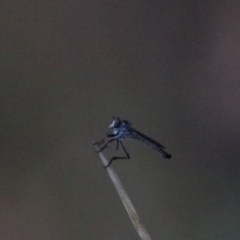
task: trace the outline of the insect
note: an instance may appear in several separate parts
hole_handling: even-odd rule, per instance
[[[121,157],[112,156],[109,162],[106,166],[103,167],[105,168],[109,167],[114,160],[123,159],[130,159],[130,156],[128,152],[123,144],[123,140],[127,138],[137,139],[138,140],[148,145],[154,149],[158,152],[161,153],[164,158],[171,158],[171,154],[167,153],[164,146],[147,136],[133,128],[130,122],[126,120],[122,120],[118,117],[113,117],[113,121],[112,122],[109,126],[111,133],[107,133],[107,137],[111,139],[106,142],[106,144],[104,139],[93,144],[99,146],[99,148],[96,152],[98,153],[103,151],[111,142],[116,141],[116,150],[118,150],[119,144],[120,144],[126,156],[122,157]]]

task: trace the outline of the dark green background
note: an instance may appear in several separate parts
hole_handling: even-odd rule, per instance
[[[24,0],[20,1],[3,0],[0,5],[1,32],[0,71],[1,123],[0,196],[0,239],[5,240],[98,240],[139,239],[100,161],[91,144],[93,140],[102,139],[113,115],[131,121],[135,128],[162,143],[173,156],[172,160],[165,160],[156,152],[138,142],[128,140],[125,144],[131,155],[131,160],[114,162],[114,166],[152,239],[179,240],[240,240],[240,165],[239,161],[240,149],[240,30],[239,26],[240,14],[238,1],[173,1],[87,1],[83,0],[39,1]],[[116,153],[108,149],[108,156]]]

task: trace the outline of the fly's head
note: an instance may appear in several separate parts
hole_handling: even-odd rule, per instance
[[[125,132],[129,132],[132,128],[132,126],[130,122],[126,120],[122,120],[118,117],[113,117],[113,121],[112,122],[109,126],[110,131],[111,129],[111,134],[109,135],[108,133],[108,136],[114,135],[115,136],[119,135],[123,135],[123,132],[125,135]]]
[[[119,128],[120,127],[122,122],[120,118],[118,117],[114,118],[116,117],[113,117],[113,121],[112,122],[109,126],[109,129]]]
[[[112,122],[109,126],[108,128],[110,129],[113,135],[118,135],[118,133],[119,133],[122,122],[120,118],[116,117],[117,118],[113,117],[113,121]]]

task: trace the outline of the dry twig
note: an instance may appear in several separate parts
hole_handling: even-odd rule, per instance
[[[137,213],[132,203],[123,186],[118,176],[114,170],[113,167],[109,166],[110,167],[106,168],[107,171],[109,176],[115,187],[119,195],[128,214],[137,232],[142,240],[151,240],[151,238],[149,235],[147,231],[141,223]],[[108,161],[102,152],[100,152],[99,155],[102,161],[104,166],[108,165]]]

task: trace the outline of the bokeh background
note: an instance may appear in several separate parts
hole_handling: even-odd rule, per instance
[[[240,165],[239,161],[240,149],[240,43],[240,4],[234,0],[204,1],[173,1],[108,1],[96,0],[24,1],[4,0],[0,5],[1,32],[0,79],[1,114],[0,205],[0,239],[5,240],[60,240],[139,239],[98,156],[94,151],[92,142],[103,138],[113,115],[131,121],[135,128],[162,143],[173,156],[171,160],[165,160],[156,152],[139,142],[128,140],[125,144],[131,155],[131,160],[114,162],[113,166],[119,175],[152,239],[181,240],[236,240],[240,239]],[[114,149],[107,149],[106,156],[115,155]]]

